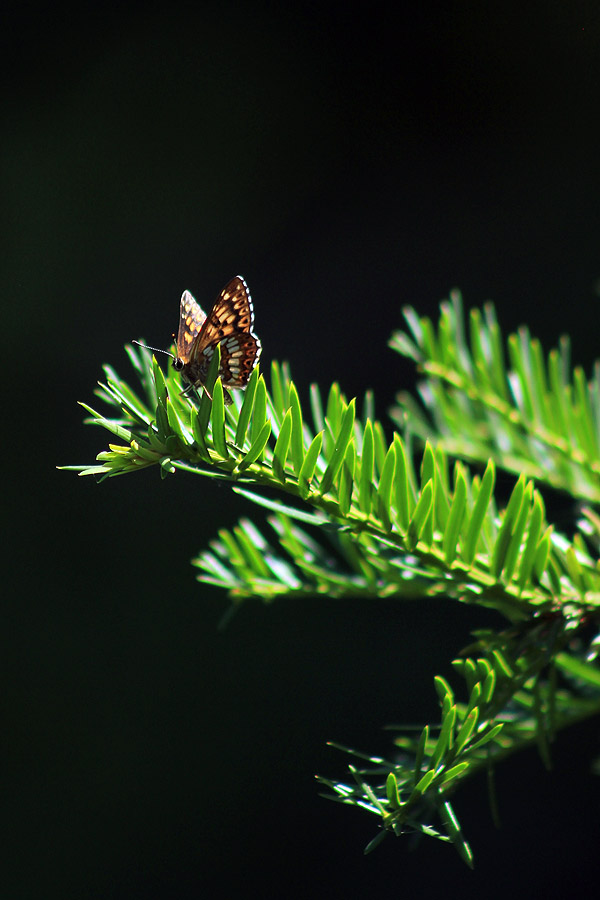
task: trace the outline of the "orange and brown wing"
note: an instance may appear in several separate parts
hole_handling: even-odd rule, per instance
[[[184,364],[189,361],[194,342],[199,334],[206,319],[206,315],[203,311],[190,292],[186,290],[181,297],[180,308],[180,317],[177,341],[177,356]]]
[[[254,321],[254,315],[252,303],[248,288],[243,278],[236,276],[226,285],[219,295],[214,305],[202,325],[198,341],[193,345],[191,361],[202,353],[206,347],[219,343],[225,338],[235,333],[244,332],[250,334]]]
[[[227,387],[242,388],[246,386],[260,355],[261,349],[260,341],[253,333],[243,332],[236,332],[220,341],[221,358],[220,363],[220,374],[223,385]]]

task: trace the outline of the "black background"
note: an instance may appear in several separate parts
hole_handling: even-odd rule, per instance
[[[265,370],[271,358],[289,360],[304,401],[311,381],[339,381],[348,397],[373,386],[382,418],[398,387],[411,383],[412,371],[385,346],[406,302],[435,317],[439,300],[458,285],[469,307],[493,298],[506,331],[526,321],[549,349],[564,330],[574,337],[574,358],[589,371],[597,352],[600,216],[599,120],[600,22],[597,4],[545,4],[347,5],[293,3],[158,5],[5,6],[0,31],[2,70],[2,294],[4,310],[4,629],[2,721],[4,753],[0,799],[6,821],[0,870],[1,894],[8,897],[328,896],[496,896],[515,888],[557,897],[584,887],[597,859],[599,784],[587,773],[598,747],[597,723],[588,723],[557,741],[555,772],[545,774],[534,751],[498,771],[503,830],[496,832],[488,818],[485,783],[469,784],[455,804],[476,855],[476,871],[471,874],[451,849],[429,840],[410,854],[407,842],[390,838],[368,858],[361,851],[376,832],[377,820],[319,799],[313,774],[342,775],[347,759],[324,745],[329,738],[376,753],[390,749],[385,723],[421,721],[437,714],[431,679],[466,641],[469,629],[490,619],[448,603],[285,601],[268,608],[249,602],[223,634],[216,627],[227,598],[196,583],[188,560],[241,514],[264,518],[223,486],[180,474],[163,482],[154,470],[100,485],[54,469],[57,464],[91,462],[108,437],[82,425],[77,400],[90,401],[104,361],[129,376],[123,343],[138,336],[165,348],[177,323],[179,296],[187,286],[206,307],[233,273],[244,274],[252,290]]]

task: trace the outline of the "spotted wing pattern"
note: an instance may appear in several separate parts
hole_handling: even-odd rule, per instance
[[[209,366],[216,346],[220,345],[221,360],[219,374],[224,387],[241,388],[245,387],[262,351],[260,341],[252,331],[254,320],[253,306],[248,288],[243,278],[236,276],[224,287],[207,317],[188,291],[183,294],[180,307],[180,323],[177,341],[177,357],[174,362],[174,367],[181,372],[183,377],[191,386],[204,386]],[[226,402],[231,402],[229,395],[225,392]]]
[[[190,292],[186,290],[181,297],[180,308],[180,319],[177,340],[177,359],[181,360],[185,365],[189,360],[193,343],[200,331],[206,319],[206,315],[194,298]]]

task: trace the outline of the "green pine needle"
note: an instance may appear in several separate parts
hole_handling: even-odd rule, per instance
[[[438,324],[406,308],[407,330],[394,333],[390,346],[416,363],[421,373],[420,400],[401,392],[390,415],[398,428],[392,432],[375,418],[373,394],[348,401],[336,382],[325,394],[314,384],[304,405],[286,364],[271,363],[268,383],[256,368],[244,393],[234,391],[229,406],[219,376],[220,353],[214,353],[204,390],[185,389],[171,366],[164,372],[146,348],[125,347],[136,383],[132,387],[107,365],[96,395],[106,409],[102,413],[86,403],[87,422],[108,431],[112,440],[92,464],[63,468],[102,479],[157,466],[162,478],[178,472],[235,481],[234,490],[269,513],[261,527],[245,518],[231,530],[224,529],[193,561],[200,581],[226,590],[236,605],[249,597],[267,602],[291,596],[396,597],[399,601],[441,595],[463,603],[493,608],[505,618],[506,628],[475,633],[475,641],[453,665],[458,687],[439,677],[434,680],[440,706],[439,721],[420,728],[417,735],[399,728],[389,760],[338,747],[366,765],[349,765],[350,782],[319,778],[329,797],[377,816],[385,834],[415,832],[451,843],[469,867],[474,858],[449,799],[466,779],[533,744],[548,767],[555,733],[600,711],[600,678],[598,674],[600,590],[600,365],[589,382],[580,368],[571,369],[569,340],[547,354],[524,327],[504,341],[492,305],[464,316],[460,294],[443,303]],[[565,536],[548,520],[543,494],[548,485],[588,504]],[[498,468],[515,479],[507,502],[495,487]]]

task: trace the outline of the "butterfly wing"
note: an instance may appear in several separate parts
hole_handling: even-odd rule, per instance
[[[246,387],[260,354],[262,344],[253,333],[235,332],[220,342],[221,357],[220,364],[220,376],[224,386],[241,388]]]
[[[224,287],[201,327],[196,340],[191,342],[189,360],[191,367],[207,371],[216,345],[220,343],[221,353],[220,376],[225,387],[245,387],[260,355],[261,347],[260,341],[252,331],[254,320],[254,312],[249,290],[243,278],[236,276]]]
[[[190,292],[186,290],[183,292],[180,303],[180,317],[177,341],[177,356],[181,363],[185,364],[189,361],[195,340],[200,332],[207,317]]]

